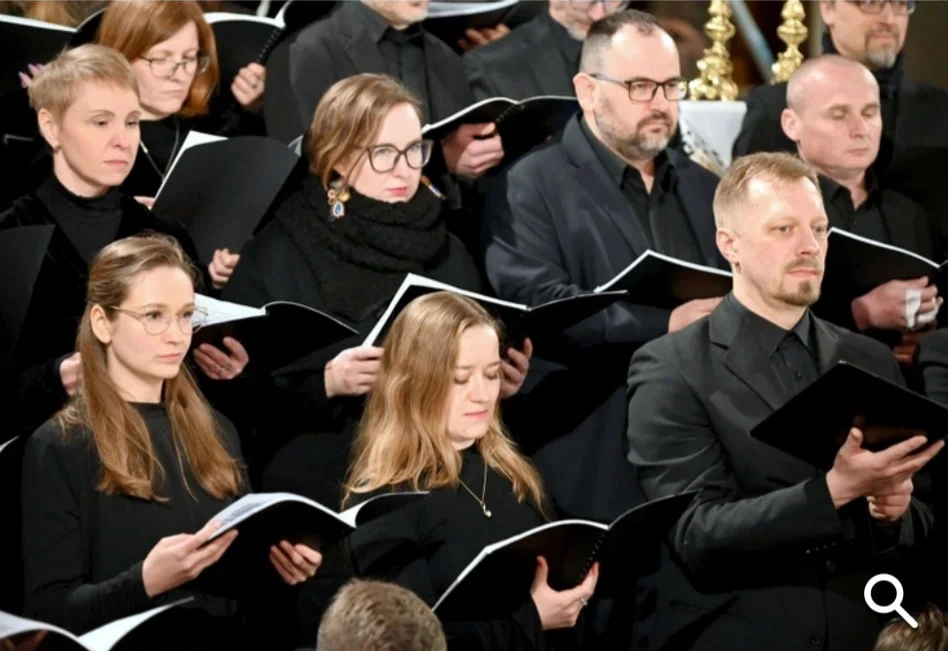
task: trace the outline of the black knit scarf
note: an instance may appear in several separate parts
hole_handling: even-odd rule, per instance
[[[422,274],[446,256],[449,246],[447,229],[441,216],[442,201],[422,184],[411,201],[396,203],[380,202],[350,190],[351,198],[345,205],[345,216],[332,220],[326,192],[319,180],[311,175],[305,179],[301,188],[287,199],[278,210],[276,217],[306,255],[324,302],[320,308],[359,324],[376,313],[391,298],[408,272]]]

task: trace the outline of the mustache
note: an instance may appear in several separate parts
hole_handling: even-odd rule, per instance
[[[886,25],[882,25],[870,31],[869,36],[870,37],[882,35],[888,35],[897,38],[899,33],[895,27]]]
[[[786,272],[789,273],[798,270],[810,270],[818,272],[823,272],[823,266],[819,261],[813,260],[803,260],[799,260],[793,263],[786,268]]]
[[[653,111],[639,122],[637,126],[638,128],[642,128],[648,123],[658,121],[664,122],[667,127],[671,128],[672,124],[672,120],[670,115],[661,111]]]

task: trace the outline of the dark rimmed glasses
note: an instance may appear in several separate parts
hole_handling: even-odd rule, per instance
[[[598,80],[622,85],[627,88],[630,100],[634,102],[650,102],[661,87],[665,97],[668,101],[679,101],[686,98],[688,89],[688,81],[680,78],[663,81],[659,81],[643,78],[639,78],[628,80],[620,80],[597,73],[589,75]]]
[[[885,5],[889,5],[892,9],[893,13],[901,16],[914,14],[917,4],[917,0],[849,0],[851,4],[855,4],[863,13],[870,15],[877,15],[883,12]]]
[[[186,74],[191,75],[202,73],[207,70],[210,64],[211,58],[209,54],[201,54],[195,57],[187,57],[179,61],[175,61],[172,57],[160,57],[156,58],[140,57],[148,63],[153,75],[160,78],[170,78],[174,76],[179,68],[183,68]]]
[[[112,310],[125,314],[141,322],[147,335],[157,336],[164,334],[169,328],[172,322],[176,321],[181,334],[189,335],[198,330],[207,322],[208,312],[202,308],[189,309],[175,315],[163,310],[151,309],[136,311],[113,306]]]
[[[423,168],[429,160],[432,152],[433,142],[427,139],[411,143],[404,149],[400,149],[391,144],[381,144],[366,148],[370,165],[376,173],[386,173],[394,170],[400,159],[404,156],[406,162],[409,167],[417,170]]]

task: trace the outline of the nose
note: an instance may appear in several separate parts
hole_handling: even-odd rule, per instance
[[[469,396],[470,400],[475,403],[480,404],[486,403],[489,399],[489,393],[486,379],[480,376],[472,380]]]
[[[412,171],[407,161],[407,153],[404,153],[399,156],[395,166],[392,171],[397,176],[401,178],[407,177]]]
[[[166,343],[177,344],[190,340],[190,333],[186,334],[182,329],[180,319],[175,318],[163,334],[163,338]]]
[[[592,22],[598,21],[606,16],[606,11],[603,2],[594,1],[586,13],[591,23]]]
[[[131,148],[134,138],[129,128],[123,123],[119,123],[113,132],[111,142],[113,146],[122,150],[128,150]]]
[[[796,254],[801,257],[811,257],[815,256],[819,253],[821,246],[820,240],[810,227],[799,229],[800,235],[797,239]]]
[[[849,128],[850,136],[854,138],[865,138],[868,134],[868,122],[866,118],[861,115],[853,115],[849,121]]]

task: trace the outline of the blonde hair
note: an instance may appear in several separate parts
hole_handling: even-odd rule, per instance
[[[948,620],[945,613],[934,605],[928,605],[917,617],[918,628],[914,629],[900,618],[892,620],[880,633],[876,641],[873,651],[948,651]]]
[[[113,319],[117,309],[127,297],[133,282],[141,274],[159,268],[182,269],[195,283],[197,275],[177,241],[167,236],[155,235],[124,238],[109,244],[98,253],[91,265],[86,296],[87,304],[79,326],[76,347],[80,355],[82,380],[77,394],[57,416],[64,433],[79,428],[89,429],[102,469],[98,490],[107,494],[122,494],[144,500],[164,501],[155,490],[165,476],[142,417],[120,394],[108,371],[106,347],[92,332],[91,309],[98,304]],[[164,382],[163,398],[171,423],[173,443],[183,463],[188,464],[201,487],[216,499],[239,494],[242,480],[239,465],[225,447],[212,412],[186,366],[182,366],[177,376]]]
[[[804,179],[812,183],[817,192],[821,194],[818,175],[814,168],[795,155],[781,152],[766,152],[747,155],[736,159],[726,171],[716,189],[713,201],[713,211],[716,225],[719,229],[731,223],[734,213],[746,207],[750,183],[756,179],[764,179],[782,186]]]
[[[199,53],[210,56],[208,68],[194,77],[187,98],[178,114],[187,118],[208,113],[210,101],[219,81],[219,68],[214,32],[204,17],[200,4],[191,0],[122,0],[111,2],[105,11],[97,35],[96,42],[116,49],[131,62],[143,56],[154,46],[170,38],[190,22],[194,22],[197,28]]]
[[[447,643],[440,621],[430,608],[415,593],[395,584],[372,580],[353,579],[337,592],[320,621],[316,651],[348,651],[354,649],[361,651],[447,651]]]
[[[73,104],[83,87],[90,83],[107,84],[139,94],[138,82],[134,71],[124,56],[110,48],[93,44],[86,44],[63,52],[42,68],[28,89],[30,105],[35,111],[45,109],[58,118]]]
[[[351,76],[339,81],[329,88],[318,104],[309,130],[306,135],[305,149],[310,161],[310,170],[327,189],[335,173],[335,168],[356,152],[365,157],[364,148],[370,146],[381,130],[383,122],[391,109],[402,104],[409,104],[422,120],[421,102],[401,83],[385,75],[364,73]]]
[[[100,0],[16,0],[8,3],[0,3],[0,12],[5,8],[13,11],[26,18],[72,27],[76,27],[91,14],[107,3]]]
[[[437,292],[415,299],[398,316],[386,338],[378,376],[365,408],[359,431],[353,446],[352,462],[345,488],[344,503],[354,494],[407,484],[414,490],[428,490],[444,486],[458,487],[462,457],[449,441],[446,429],[445,411],[456,366],[462,334],[470,328],[484,326],[491,328],[502,338],[497,322],[476,302],[450,292]],[[530,500],[542,513],[545,506],[542,482],[531,462],[519,451],[503,429],[498,403],[486,434],[475,444],[487,465],[510,480],[518,501]]]

